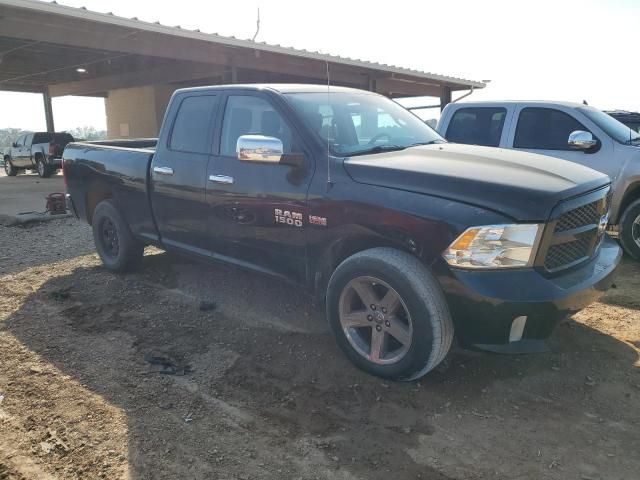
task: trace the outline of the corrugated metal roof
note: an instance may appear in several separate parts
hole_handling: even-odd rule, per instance
[[[137,17],[129,18],[117,16],[112,13],[102,13],[89,10],[85,7],[72,7],[59,4],[55,1],[49,2],[43,2],[35,0],[0,0],[0,4],[21,8],[35,10],[40,12],[79,18],[86,20],[132,28],[140,30],[206,41],[223,45],[313,59],[338,64],[369,69],[402,75],[407,75],[426,80],[477,88],[483,88],[487,85],[483,82],[436,74],[397,66],[333,55],[291,47],[271,44],[221,35],[214,33],[205,33],[198,30],[183,29],[179,26],[172,26],[162,25],[159,21],[153,22],[140,21]]]

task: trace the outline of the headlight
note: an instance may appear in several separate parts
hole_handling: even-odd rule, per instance
[[[477,269],[515,268],[533,266],[539,235],[542,231],[542,225],[534,224],[515,224],[513,225],[494,225],[473,227],[469,228],[453,242],[443,254],[444,258],[450,265],[462,268]]]

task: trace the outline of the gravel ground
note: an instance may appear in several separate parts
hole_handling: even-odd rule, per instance
[[[640,435],[640,266],[626,259],[615,288],[603,299],[559,327],[551,340],[549,353],[526,356],[498,356],[454,350],[443,366],[417,383],[386,383],[355,370],[337,349],[321,314],[313,310],[304,297],[277,281],[220,266],[205,266],[149,248],[141,272],[117,276],[102,269],[93,250],[90,228],[70,218],[22,227],[0,227],[0,479],[179,479],[608,479],[638,479]]]

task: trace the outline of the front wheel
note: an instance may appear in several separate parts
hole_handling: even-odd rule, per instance
[[[445,298],[438,282],[424,265],[412,255],[392,248],[374,248],[353,255],[339,265],[330,279],[327,295],[327,315],[332,330],[340,347],[352,362],[364,371],[381,377],[407,381],[419,378],[437,366],[444,358],[451,347],[454,328]]]
[[[14,167],[9,158],[5,157],[4,162],[4,166],[5,172],[7,176],[15,176],[18,174],[18,170]]]
[[[116,272],[121,272],[133,270],[140,264],[144,253],[144,246],[133,237],[126,222],[112,200],[104,200],[98,204],[94,212],[92,222],[93,233],[96,249],[105,267]]]
[[[640,198],[629,205],[625,210],[620,220],[620,225],[619,240],[625,252],[636,260],[640,260]]]

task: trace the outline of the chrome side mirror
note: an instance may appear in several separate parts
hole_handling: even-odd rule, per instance
[[[238,138],[236,151],[238,159],[242,161],[247,161],[267,163],[280,163],[284,152],[283,143],[279,138],[260,135],[243,135]]]
[[[568,145],[571,149],[582,150],[589,150],[597,145],[597,140],[593,138],[593,135],[589,132],[578,130],[572,132],[569,136],[568,141]]]

